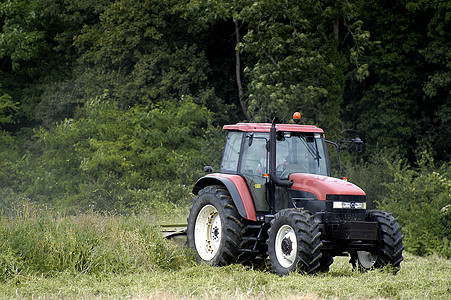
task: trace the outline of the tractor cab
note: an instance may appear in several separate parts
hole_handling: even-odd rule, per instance
[[[270,192],[271,192],[270,177],[270,134],[271,124],[256,124],[241,123],[234,125],[227,125],[223,128],[229,131],[221,165],[220,173],[241,175],[245,180],[252,197],[257,214],[271,213]],[[276,132],[275,176],[281,180],[288,180],[291,174],[298,173],[330,176],[330,170],[323,130],[314,126],[290,125],[276,125]],[[276,188],[274,212],[286,207],[294,207],[290,204],[289,194],[282,188]]]

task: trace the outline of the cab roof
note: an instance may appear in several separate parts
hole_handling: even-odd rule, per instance
[[[223,130],[235,131],[252,132],[270,132],[271,124],[269,123],[239,123],[231,125],[224,125]],[[295,132],[316,133],[325,133],[322,129],[312,125],[283,124],[276,124],[276,131],[285,132]]]

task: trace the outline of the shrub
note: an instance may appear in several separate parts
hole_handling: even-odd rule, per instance
[[[382,150],[373,154],[368,162],[364,162],[363,160],[358,160],[359,156],[354,153],[350,156],[344,156],[343,165],[344,174],[349,178],[349,181],[357,185],[363,189],[367,196],[367,204],[369,208],[376,208],[378,200],[384,198],[389,192],[387,184],[393,181],[393,175],[387,166],[395,161],[400,161],[395,151],[390,153],[386,150]]]
[[[423,152],[418,162],[418,168],[415,169],[406,165],[400,160],[396,163],[387,163],[388,169],[391,173],[394,179],[393,181],[383,185],[390,191],[380,202],[380,208],[384,209],[392,213],[399,218],[399,222],[403,227],[403,233],[405,236],[405,245],[407,250],[415,254],[422,255],[437,253],[446,257],[451,257],[451,167],[449,164],[444,164],[440,167],[436,167],[432,158],[427,152]]]
[[[20,182],[10,184],[10,186],[22,192],[28,198],[34,201],[68,209],[83,210],[93,207],[97,210],[115,210],[121,212],[133,211],[137,208],[148,205],[148,201],[158,194],[165,194],[163,190],[169,186],[166,182],[171,182],[171,187],[176,187],[175,191],[171,188],[172,200],[164,199],[178,204],[190,194],[188,189],[180,186],[191,186],[200,175],[203,166],[210,161],[210,157],[217,156],[217,142],[219,129],[211,125],[212,115],[206,108],[197,104],[189,97],[185,97],[177,104],[169,103],[165,106],[143,107],[138,106],[124,110],[119,109],[117,103],[106,93],[86,103],[82,114],[79,119],[67,119],[57,125],[52,132],[42,128],[36,132],[37,145],[40,145],[39,151],[34,151],[15,161],[16,170],[21,170]],[[189,192],[182,196],[179,191]],[[0,178],[9,175],[0,173]],[[142,191],[147,191],[144,199]]]

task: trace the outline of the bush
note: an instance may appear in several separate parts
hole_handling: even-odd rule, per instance
[[[121,110],[107,93],[89,101],[78,119],[68,119],[58,124],[52,132],[42,128],[36,132],[36,143],[40,148],[12,161],[11,170],[15,169],[17,181],[9,180],[9,187],[17,190],[27,198],[42,204],[48,204],[65,209],[82,210],[93,208],[97,210],[115,210],[120,212],[135,211],[141,207],[149,205],[149,201],[166,192],[162,189],[170,188],[169,194],[178,194],[161,200],[178,204],[190,196],[190,190],[185,186],[192,186],[201,174],[202,166],[211,162],[210,158],[218,155],[217,141],[219,129],[211,125],[212,115],[206,108],[194,103],[190,97],[185,97],[178,103],[169,103],[164,107],[137,107]],[[9,176],[0,172],[0,178]],[[181,195],[181,191],[188,193]]]
[[[371,157],[371,162],[365,163],[361,162],[356,163],[349,159],[344,159],[344,170],[350,181],[361,187],[367,194],[368,207],[383,209],[394,214],[398,219],[403,228],[403,233],[405,237],[404,244],[407,250],[418,255],[425,255],[433,253],[437,253],[446,257],[451,257],[451,195],[450,191],[451,181],[451,168],[449,164],[443,164],[438,168],[430,155],[427,151],[420,153],[416,168],[412,167],[404,160],[399,158],[395,152],[380,151]]]
[[[418,255],[425,255],[435,253],[442,255],[448,258],[451,257],[451,168],[450,164],[444,164],[440,167],[436,167],[431,155],[424,151],[418,161],[418,168],[412,168],[405,164],[400,160],[396,163],[387,163],[388,170],[392,175],[394,180],[383,185],[388,189],[389,193],[380,201],[379,207],[392,213],[399,218],[399,222],[403,227],[403,233],[405,236],[405,245],[407,250]]]
[[[385,198],[390,193],[386,185],[394,180],[393,175],[388,166],[399,159],[395,152],[390,153],[386,150],[381,150],[381,151],[374,153],[371,157],[370,161],[366,162],[359,160],[359,156],[353,152],[353,156],[344,156],[343,163],[343,168],[345,176],[349,178],[349,181],[357,185],[363,189],[367,196],[367,202],[368,208],[376,208],[378,200]]]

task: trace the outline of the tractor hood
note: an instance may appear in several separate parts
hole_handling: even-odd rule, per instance
[[[312,193],[317,196],[318,200],[326,200],[326,195],[365,195],[365,192],[357,186],[344,180],[339,179],[320,175],[300,173],[294,173],[289,176],[289,179],[294,182],[290,189],[305,191]]]

